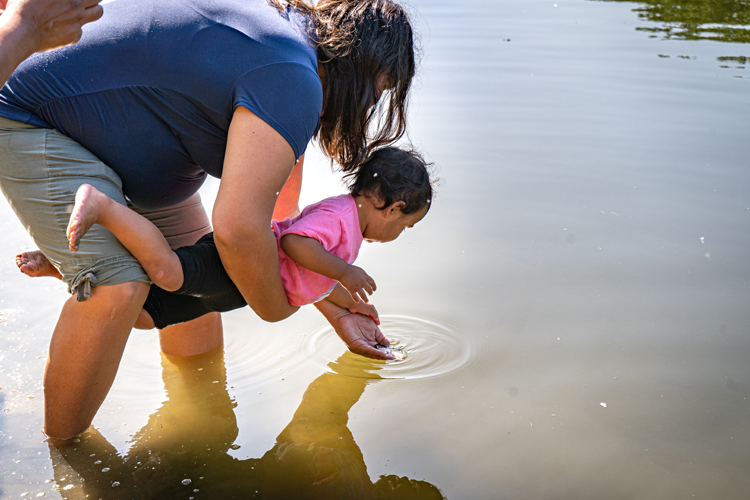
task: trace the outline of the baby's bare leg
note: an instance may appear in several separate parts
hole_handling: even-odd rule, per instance
[[[67,235],[72,253],[77,251],[80,240],[93,224],[99,224],[112,232],[140,263],[151,280],[162,289],[172,291],[179,289],[183,283],[182,267],[178,257],[170,248],[166,240],[159,230],[147,219],[113,200],[90,185],[84,183],[76,192],[75,205],[68,224]]]
[[[40,250],[26,252],[16,255],[15,261],[21,272],[31,277],[38,277],[47,276],[62,279],[61,274],[52,264]]]

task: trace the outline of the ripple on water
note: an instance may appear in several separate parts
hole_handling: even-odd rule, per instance
[[[329,324],[300,336],[295,343],[297,351],[301,353],[306,360],[319,368],[329,372],[369,378],[374,375],[388,379],[421,379],[441,377],[465,370],[479,362],[479,350],[469,336],[443,323],[430,319],[420,317],[403,315],[381,315],[381,329],[390,340],[395,349],[400,350],[404,356],[404,360],[384,361],[371,360],[361,357],[349,357],[335,364],[330,364],[340,357],[344,349],[341,342]]]

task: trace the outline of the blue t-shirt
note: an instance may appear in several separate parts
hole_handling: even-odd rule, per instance
[[[122,179],[124,193],[138,208],[151,209],[172,206],[196,192],[208,174],[221,177],[229,124],[236,106],[245,106],[280,133],[300,157],[317,126],[322,106],[322,87],[317,71],[316,50],[310,39],[311,21],[304,15],[289,9],[283,14],[265,0],[118,0],[104,5],[103,19],[85,26],[82,41],[71,47],[32,56],[18,68],[0,92],[0,116],[43,128],[55,128],[84,146],[117,172]]]

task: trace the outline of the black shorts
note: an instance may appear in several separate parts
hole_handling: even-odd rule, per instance
[[[248,305],[224,269],[214,242],[213,233],[208,233],[193,245],[179,248],[175,250],[181,262],[185,282],[179,290],[172,292],[166,291],[152,284],[149,294],[143,307],[151,316],[157,328],[161,329],[168,326],[192,320],[211,312],[225,312]]]

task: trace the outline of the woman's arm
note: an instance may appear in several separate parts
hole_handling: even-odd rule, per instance
[[[230,126],[222,177],[212,217],[216,247],[228,274],[240,291],[250,307],[265,321],[280,321],[295,312],[298,308],[290,306],[281,280],[276,242],[270,224],[276,200],[295,164],[294,152],[286,140],[273,128],[244,107],[236,107]]]
[[[299,199],[301,191],[304,157],[304,153],[296,163],[277,199],[273,213],[272,219],[279,221],[299,215]]]

